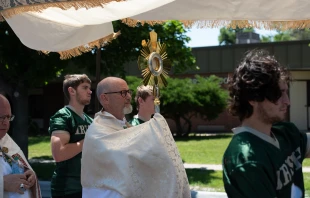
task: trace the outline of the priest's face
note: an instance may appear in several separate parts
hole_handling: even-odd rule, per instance
[[[12,117],[10,104],[9,103],[7,99],[4,96],[0,95],[0,139],[2,139],[8,131],[10,127],[10,121]]]
[[[118,119],[121,120],[123,119],[125,114],[128,114],[132,112],[131,99],[131,91],[129,91],[129,88],[127,84],[124,80],[121,79],[116,82],[114,82],[114,85],[109,92],[114,92],[116,93],[106,94],[106,97],[108,97],[109,104],[108,105],[109,112],[113,115]]]

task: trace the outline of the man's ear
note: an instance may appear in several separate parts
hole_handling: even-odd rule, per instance
[[[140,97],[138,97],[138,100],[139,104],[143,103],[145,101]]]
[[[70,95],[73,94],[73,96],[76,92],[76,90],[74,88],[70,87],[68,87],[68,91]]]
[[[109,98],[108,100],[108,96],[107,98],[105,94],[101,94],[100,97],[100,101],[104,103],[108,102]]]
[[[257,105],[257,101],[248,101],[249,104],[253,107]]]

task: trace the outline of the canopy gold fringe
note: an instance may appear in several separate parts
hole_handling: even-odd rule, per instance
[[[243,20],[200,20],[196,21],[184,20],[180,20],[184,25],[185,27],[189,28],[193,27],[202,28],[216,28],[221,27],[234,28],[249,28],[251,27],[260,29],[273,30],[299,29],[310,28],[310,20],[287,21],[265,21]],[[143,24],[147,23],[151,25],[161,24],[167,22],[165,21],[142,21],[129,18],[125,18],[127,19],[122,19],[122,22],[132,27],[136,26],[138,22],[139,23]]]
[[[118,32],[111,34],[105,37],[95,41],[89,43],[85,45],[74,48],[69,50],[57,52],[58,53],[60,54],[60,59],[65,60],[63,59],[68,59],[73,57],[81,55],[83,53],[88,52],[95,48],[95,47],[100,48],[107,45],[110,42],[121,34],[119,30]],[[50,53],[47,51],[42,51],[42,53],[46,54]]]
[[[71,8],[74,7],[75,9],[84,8],[88,9],[96,7],[104,7],[104,4],[106,4],[113,1],[121,2],[122,1],[127,1],[125,0],[74,0],[70,1],[61,1],[48,3],[43,1],[42,3],[32,4],[34,5],[21,5],[16,7],[10,8],[4,8],[6,9],[0,11],[1,16],[0,17],[0,21],[4,21],[4,17],[9,18],[15,15],[23,13],[32,11],[35,12],[40,12],[47,8],[53,7],[57,7],[66,10]]]

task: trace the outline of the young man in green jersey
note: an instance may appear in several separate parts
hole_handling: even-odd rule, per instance
[[[130,122],[131,125],[134,126],[138,125],[150,120],[152,116],[155,112],[155,108],[154,101],[155,97],[153,95],[153,87],[149,85],[145,86],[143,85],[138,87],[137,88],[137,92],[135,97],[135,101],[137,106],[138,114],[134,116],[134,117]]]
[[[283,122],[286,117],[287,109],[290,104],[288,93],[288,84],[290,81],[290,75],[286,68],[282,67],[273,56],[262,50],[253,50],[248,52],[243,60],[236,69],[233,76],[229,82],[229,90],[231,99],[229,108],[232,114],[238,116],[241,121],[241,126],[233,129],[234,135],[230,143],[223,156],[223,179],[226,192],[228,197],[237,198],[249,197],[252,198],[276,198],[304,197],[304,187],[302,169],[302,162],[304,158],[309,157],[309,136],[305,133],[300,132],[293,123]]]
[[[92,118],[84,113],[84,107],[90,103],[91,99],[91,80],[84,74],[81,75],[77,74],[66,75],[63,84],[63,89],[65,97],[69,100],[69,104],[55,113],[50,119],[49,133],[51,134],[51,148],[53,157],[56,162],[56,168],[52,177],[51,184],[51,193],[53,198],[82,198],[82,188],[80,180],[82,150],[85,134],[89,126],[92,122]]]

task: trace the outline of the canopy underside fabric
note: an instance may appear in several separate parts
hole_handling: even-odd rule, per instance
[[[41,18],[37,18],[28,13],[23,13],[7,19],[8,23],[24,45],[32,49],[39,50],[45,53],[54,52],[58,52],[61,59],[66,59],[71,57],[80,55],[84,52],[87,52],[96,47],[99,48],[104,46],[117,37],[119,33],[114,33],[112,22],[94,25],[68,25],[65,23],[56,23],[53,21],[45,20]]]
[[[30,48],[46,52],[59,52],[62,58],[69,58],[90,50],[95,47],[99,47],[103,46],[116,37],[119,33],[115,34],[113,30],[112,21],[122,19],[124,23],[134,26],[138,23],[146,23],[153,24],[162,23],[168,20],[179,20],[183,22],[186,27],[205,27],[209,28],[220,27],[225,27],[240,28],[249,27],[269,29],[277,29],[306,28],[310,27],[310,1],[306,0],[210,0],[109,0],[81,0],[75,1],[57,0],[2,0],[0,3],[0,13],[5,18],[16,34],[24,44]]]
[[[310,1],[304,0],[234,0],[211,0],[207,1],[203,0],[176,0],[168,4],[157,8],[150,11],[139,14],[128,19],[124,19],[123,22],[129,25],[134,26],[137,22],[154,24],[158,23],[162,23],[168,20],[180,20],[188,27],[193,27],[191,26],[212,28],[217,27],[227,27],[238,28],[250,27],[268,29],[277,29],[306,28],[310,27]]]
[[[120,33],[114,33],[112,22],[116,20],[141,13],[166,4],[174,0],[161,0],[160,4],[157,0],[119,0],[115,1],[107,0],[69,1],[51,2],[47,0],[31,5],[35,1],[31,0],[28,6],[19,6],[4,10],[2,9],[1,13],[23,44],[32,49],[39,50],[46,53],[51,52],[57,52],[61,55],[61,59],[66,59],[91,50],[95,47],[101,47],[107,44],[112,40],[116,38]]]

